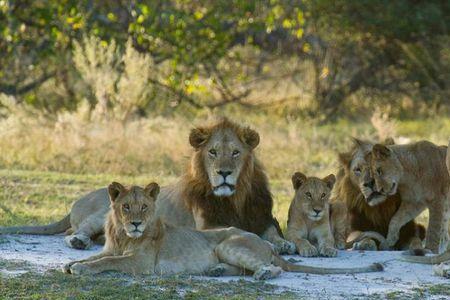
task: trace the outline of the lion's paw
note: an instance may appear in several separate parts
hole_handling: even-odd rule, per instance
[[[319,254],[319,250],[318,252],[317,248],[312,245],[308,244],[301,244],[303,245],[298,245],[298,252],[300,256],[307,257],[311,257],[318,256]]]
[[[226,267],[222,264],[218,264],[209,269],[206,273],[207,276],[215,277],[219,277],[224,275],[226,271]]]
[[[89,249],[92,245],[93,244],[90,238],[87,236],[83,234],[73,234],[75,235],[66,236],[65,239],[67,245],[75,249],[84,250]]]
[[[324,246],[319,249],[319,251],[320,255],[326,257],[336,257],[338,253],[337,249],[328,246]]]
[[[277,266],[269,265],[271,266],[265,266],[260,268],[254,272],[253,277],[256,280],[265,280],[274,278],[280,275],[282,271],[283,270],[279,267],[275,267]]]
[[[377,246],[375,241],[369,238],[366,238],[362,240],[354,243],[352,249],[355,250],[375,251],[377,251]]]
[[[71,272],[70,268],[73,264],[73,262],[65,264],[62,268],[63,273],[70,274],[71,274]]]
[[[335,244],[336,249],[343,250],[345,250],[346,246],[346,242],[342,240],[338,241],[336,241]]]
[[[448,264],[441,263],[441,264],[433,266],[433,272],[435,275],[450,279],[450,265]]]
[[[282,239],[275,241],[273,244],[275,252],[279,254],[295,254],[296,248],[295,244],[289,241]]]
[[[75,263],[71,266],[70,267],[70,273],[76,275],[82,275],[93,274],[92,270],[89,267],[82,263]]]

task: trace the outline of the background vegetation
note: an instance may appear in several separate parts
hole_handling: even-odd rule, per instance
[[[62,111],[74,111],[84,104],[89,112],[89,118],[127,120],[132,118],[181,115],[191,117],[207,112],[216,112],[220,108],[257,111],[290,119],[309,118],[326,122],[344,116],[356,117],[362,114],[367,116],[374,107],[380,107],[397,117],[417,117],[418,112],[424,115],[447,111],[449,102],[450,50],[449,43],[450,5],[448,1],[376,0],[351,1],[267,0],[258,1],[228,0],[76,1],[15,1],[1,0],[0,5],[0,92],[11,97],[13,103],[24,103],[51,117]]]

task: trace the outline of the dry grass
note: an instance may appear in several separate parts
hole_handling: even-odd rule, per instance
[[[33,117],[22,112],[6,119],[0,120],[0,167],[4,169],[1,176],[5,181],[1,204],[5,205],[14,210],[12,216],[3,211],[4,224],[12,225],[19,223],[49,221],[48,208],[55,212],[51,218],[61,216],[69,209],[71,203],[88,190],[106,185],[109,181],[123,178],[130,184],[137,179],[139,184],[147,183],[142,178],[156,180],[163,184],[171,182],[182,173],[191,151],[188,141],[189,130],[196,124],[204,122],[206,118],[199,118],[195,120],[158,118],[137,120],[126,123],[112,121],[99,123],[90,122],[75,114],[59,115],[53,122],[47,118]],[[299,170],[311,175],[323,176],[336,171],[336,152],[346,149],[351,135],[375,140],[383,129],[376,129],[371,126],[369,121],[362,123],[352,123],[341,121],[334,124],[319,126],[304,122],[288,122],[279,119],[250,115],[234,116],[234,120],[251,125],[259,131],[261,136],[261,143],[256,152],[265,165],[270,179],[272,192],[275,200],[274,214],[284,226],[290,201],[293,194],[290,179],[292,173]],[[446,118],[436,118],[432,120],[426,120],[395,122],[396,139],[427,139],[440,144],[447,144],[450,134],[450,120]],[[7,178],[8,170],[35,170],[31,173],[23,176],[33,178],[33,182],[49,175],[34,171],[56,171],[51,176],[57,179],[61,176],[69,178],[69,183],[61,190],[56,189],[53,181],[29,185],[27,180]],[[82,174],[83,186],[71,186],[77,175],[61,175],[61,173]],[[54,201],[47,201],[50,197]]]
[[[140,119],[125,123],[116,121],[93,122],[85,121],[81,108],[78,113],[58,115],[55,120],[23,113],[11,115],[8,119],[0,119],[0,168],[51,171],[82,174],[96,174],[103,173],[121,175],[159,174],[163,176],[181,174],[191,152],[188,142],[189,130],[196,124],[200,124],[208,118],[200,118],[190,121],[179,118],[164,118]],[[446,118],[409,122],[392,121],[383,116],[371,118],[375,128],[369,122],[353,123],[342,121],[332,124],[320,126],[300,121],[290,122],[280,119],[250,115],[234,117],[235,120],[250,125],[258,130],[261,136],[261,143],[257,150],[258,155],[264,163],[272,180],[288,180],[293,172],[299,170],[312,175],[323,176],[336,171],[336,153],[347,148],[351,136],[373,139],[384,138],[392,135],[397,139],[408,139],[413,140],[428,139],[436,143],[447,144],[450,130],[450,120]],[[388,124],[386,129],[382,124]]]

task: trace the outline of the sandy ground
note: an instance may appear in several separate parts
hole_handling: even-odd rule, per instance
[[[362,296],[374,294],[383,294],[396,291],[408,292],[415,288],[429,284],[450,283],[450,280],[433,275],[432,267],[428,265],[411,264],[399,261],[400,252],[387,251],[379,252],[340,251],[337,258],[301,258],[297,256],[291,256],[296,260],[301,259],[301,263],[314,266],[347,267],[365,265],[375,262],[381,262],[385,267],[385,272],[352,275],[348,274],[342,275],[314,275],[294,273],[284,273],[278,278],[268,282],[272,284],[309,295],[313,297],[319,293],[330,298],[344,298],[350,295],[358,295]],[[15,260],[24,261],[30,264],[34,270],[43,271],[53,268],[60,268],[63,264],[73,260],[85,258],[100,251],[101,247],[97,246],[89,250],[77,250],[69,248],[64,244],[63,236],[48,236],[11,235],[2,237],[0,244],[0,260]],[[225,277],[218,279],[226,281],[239,279],[235,277]],[[14,273],[14,271],[0,270],[0,272]],[[20,273],[21,269],[15,272]]]

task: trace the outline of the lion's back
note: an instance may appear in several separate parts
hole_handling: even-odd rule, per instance
[[[180,185],[183,183],[178,182],[177,183],[163,187],[157,199],[156,206],[156,210],[155,214],[164,222],[171,225],[176,226],[181,226],[186,227],[195,228],[195,222],[191,212],[187,208],[182,197],[181,189]]]

